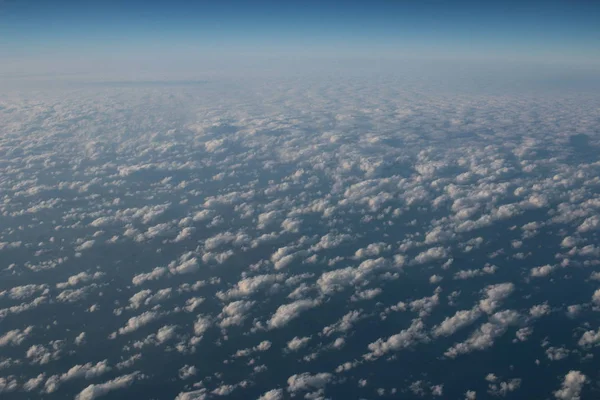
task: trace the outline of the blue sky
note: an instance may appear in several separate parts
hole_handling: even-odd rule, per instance
[[[83,59],[94,60],[93,65],[100,60],[152,59],[159,53],[173,60],[220,59],[235,59],[239,57],[264,56],[370,57],[442,59],[531,61],[557,63],[594,64],[600,62],[600,2],[576,0],[522,1],[450,1],[432,0],[418,1],[386,0],[364,1],[225,1],[146,1],[67,1],[0,0],[0,51],[6,61],[2,73],[48,65],[58,65],[62,63],[81,63]]]

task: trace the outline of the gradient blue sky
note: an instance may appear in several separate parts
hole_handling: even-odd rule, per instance
[[[56,1],[0,0],[0,56],[4,60],[1,74],[63,69],[65,65],[77,66],[73,71],[81,71],[103,62],[115,65],[132,59],[139,63],[151,63],[160,58],[190,63],[216,59],[231,60],[258,56],[373,57],[472,60],[499,60],[596,65],[600,63],[600,0],[499,1],[439,0],[305,1],[180,1],[135,0],[119,1],[60,0]]]

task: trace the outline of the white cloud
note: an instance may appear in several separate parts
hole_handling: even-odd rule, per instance
[[[321,303],[317,300],[298,300],[294,302],[280,306],[267,322],[268,328],[273,329],[280,328],[286,325],[291,321],[299,316],[303,312],[307,310],[316,307]]]
[[[469,353],[478,350],[483,350],[492,346],[495,339],[505,333],[509,326],[518,323],[520,317],[517,312],[510,310],[494,313],[490,318],[488,322],[483,324],[474,332],[470,336],[466,341],[454,345],[443,354],[450,358],[454,358],[460,355]]]
[[[560,389],[554,392],[555,399],[564,400],[580,400],[580,395],[583,388],[584,384],[588,382],[587,377],[579,371],[571,370],[566,374],[564,378]]]
[[[333,380],[333,375],[329,373],[319,373],[313,374],[306,372],[305,373],[297,374],[290,376],[287,381],[288,385],[287,389],[290,393],[294,393],[302,391],[305,391],[323,388],[324,387]]]
[[[33,330],[33,326],[29,326],[23,330],[17,329],[6,332],[4,335],[0,336],[0,347],[12,345],[15,346],[19,345],[30,335]]]
[[[420,319],[414,319],[409,327],[403,330],[400,333],[390,336],[387,340],[379,339],[368,345],[370,352],[365,357],[369,359],[380,357],[385,354],[392,351],[397,351],[411,347],[422,342],[428,342],[430,340],[425,331],[425,327],[423,321]]]
[[[147,325],[151,323],[160,318],[160,314],[154,311],[147,311],[137,316],[131,317],[127,322],[125,326],[121,328],[119,328],[118,332],[121,336],[135,331],[142,327]]]
[[[310,340],[312,338],[308,337],[295,337],[287,343],[287,349],[291,351],[297,351],[306,346]]]
[[[556,269],[556,265],[543,265],[545,266],[535,267],[530,270],[530,276],[533,277],[545,277],[549,275],[552,271]]]
[[[478,308],[473,308],[475,309],[458,311],[451,317],[447,317],[438,325],[433,329],[433,336],[448,336],[452,335],[456,332],[462,328],[470,325],[478,319],[482,314]]]
[[[140,372],[133,372],[135,373],[121,376],[109,381],[99,384],[93,384],[88,386],[75,397],[75,400],[92,400],[106,395],[115,390],[127,388],[132,385],[135,381],[141,377]]]
[[[484,298],[479,302],[479,306],[481,310],[489,314],[493,313],[495,309],[496,309],[500,306],[502,301],[512,294],[515,288],[514,283],[500,283],[502,284],[488,285],[484,291]]]
[[[284,394],[282,389],[273,389],[266,392],[257,399],[260,400],[283,400],[284,398]]]

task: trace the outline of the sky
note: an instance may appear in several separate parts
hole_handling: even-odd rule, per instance
[[[5,77],[28,74],[84,73],[133,69],[154,71],[174,69],[183,77],[191,74],[181,72],[181,64],[193,66],[196,71],[250,60],[295,59],[358,59],[474,61],[571,65],[592,67],[600,63],[600,2],[579,0],[523,1],[404,1],[400,0],[352,1],[197,1],[68,1],[2,0],[0,4],[0,54],[3,59],[0,74]]]
[[[0,399],[95,400],[143,399],[172,400],[398,399],[413,400],[541,399],[572,400],[600,398],[600,8],[600,1],[282,1],[34,1],[0,0]]]

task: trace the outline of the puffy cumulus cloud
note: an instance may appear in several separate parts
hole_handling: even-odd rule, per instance
[[[425,325],[421,319],[414,319],[409,327],[403,330],[399,333],[391,336],[387,339],[378,339],[367,346],[370,351],[364,357],[368,360],[372,360],[389,352],[402,350],[413,346],[419,343],[425,343],[431,341],[425,330]]]
[[[245,357],[249,356],[254,353],[259,352],[263,352],[268,351],[271,347],[273,342],[266,340],[253,347],[239,350],[234,354],[234,357]]]
[[[454,280],[464,280],[481,276],[490,275],[495,274],[498,269],[498,267],[494,265],[488,265],[480,269],[460,270],[454,274]]]
[[[83,242],[76,247],[75,246],[75,251],[80,252],[86,250],[87,250],[93,247],[95,243],[95,240],[89,240]]]
[[[435,227],[425,235],[424,243],[429,245],[439,243],[445,242],[455,237],[453,232],[444,231],[442,227]]]
[[[248,311],[254,306],[255,302],[253,301],[248,301],[239,300],[230,303],[223,307],[223,309],[220,315],[221,319],[218,325],[222,328],[224,328],[236,325],[241,325],[247,317]]]
[[[44,381],[45,377],[45,373],[41,373],[37,376],[29,379],[25,382],[23,384],[22,389],[27,392],[31,392],[37,389]]]
[[[483,350],[494,345],[494,340],[505,333],[509,326],[517,324],[520,320],[520,316],[518,312],[511,310],[506,310],[491,315],[488,322],[483,324],[475,331],[471,335],[466,341],[453,345],[443,354],[447,357],[452,358],[478,350]]]
[[[209,317],[201,315],[198,315],[195,322],[193,327],[194,333],[197,336],[202,336],[212,325],[212,319]]]
[[[114,365],[119,370],[128,369],[132,367],[134,363],[138,361],[142,358],[142,354],[135,354],[130,357]]]
[[[433,310],[439,303],[439,293],[441,292],[441,288],[437,288],[434,294],[430,296],[415,300],[411,301],[408,305],[412,312],[418,312],[420,317],[423,318],[429,315]]]
[[[46,345],[37,344],[30,346],[25,355],[34,364],[44,365],[49,363],[52,361],[60,359],[63,353],[65,342],[61,340],[55,340],[50,342]]]
[[[206,300],[202,297],[193,297],[188,299],[187,298],[184,309],[188,312],[194,312],[194,310],[200,306]]]
[[[195,227],[186,227],[182,229],[181,229],[177,236],[173,240],[174,243],[185,241],[183,240],[188,240],[192,236],[195,231]]]
[[[178,260],[170,263],[168,267],[170,273],[175,275],[182,274],[190,274],[198,271],[200,267],[197,259],[192,252],[188,252],[181,255]]]
[[[568,357],[570,352],[569,350],[563,347],[551,347],[553,346],[546,348],[546,355],[549,360],[556,361],[564,359]]]
[[[575,370],[571,370],[566,374],[564,378],[560,389],[554,392],[554,398],[561,400],[580,400],[580,396],[584,385],[588,382],[588,378],[583,374],[579,371]]]
[[[600,289],[598,289],[593,293],[592,298],[592,303],[596,306],[600,306]]]
[[[298,351],[307,345],[311,338],[312,337],[298,337],[296,336],[288,342],[286,348],[290,351],[294,351],[292,352]]]
[[[39,296],[31,301],[22,303],[18,305],[0,309],[0,320],[4,319],[7,315],[14,315],[29,311],[34,309],[48,302],[48,296]]]
[[[281,274],[268,274],[266,275],[259,275],[242,279],[231,289],[226,292],[218,292],[216,296],[223,300],[233,299],[237,298],[250,296],[264,289],[273,285],[274,283],[284,281],[285,275]]]
[[[327,326],[323,328],[322,333],[325,336],[329,336],[335,333],[344,333],[350,331],[357,322],[364,317],[361,310],[353,310],[344,315],[340,320],[333,324]]]
[[[439,260],[448,257],[449,253],[444,247],[438,247],[432,247],[427,250],[420,253],[415,257],[413,262],[417,264],[423,264]]]
[[[209,209],[203,209],[205,210],[198,211],[193,214],[192,218],[194,222],[204,221],[210,219],[214,215],[214,211]]]
[[[318,389],[324,388],[328,384],[333,381],[334,377],[331,373],[319,373],[313,374],[306,372],[305,373],[297,374],[290,376],[287,381],[287,388],[288,392],[293,393]]]
[[[130,297],[129,301],[131,309],[137,309],[141,307],[144,303],[147,298],[151,295],[152,291],[148,289],[147,290],[143,290],[137,293]]]
[[[19,384],[16,377],[11,375],[11,376],[4,377],[0,377],[0,394],[13,392],[17,390],[19,386]]]
[[[380,295],[383,291],[381,288],[374,288],[372,289],[368,289],[360,291],[356,291],[354,295],[351,297],[351,301],[358,301],[371,300],[376,297]]]
[[[86,333],[84,332],[82,332],[75,338],[74,343],[78,346],[82,345],[86,343]]]
[[[535,278],[548,276],[551,272],[555,270],[557,267],[556,265],[545,265],[543,266],[535,267],[530,270],[530,276]]]
[[[284,393],[282,389],[273,389],[266,392],[259,397],[258,400],[283,400],[284,398]]]
[[[550,306],[547,304],[538,304],[540,305],[535,305],[531,307],[529,311],[530,315],[534,318],[538,318],[548,314],[551,312]]]
[[[500,284],[490,285],[486,287],[483,291],[484,297],[479,303],[479,308],[483,311],[489,314],[493,313],[495,309],[496,309],[500,306],[502,301],[511,295],[514,291],[515,287],[513,283],[502,283]]]
[[[216,395],[219,396],[227,396],[231,394],[238,386],[239,385],[233,385],[223,384],[212,391],[211,393]]]
[[[109,381],[99,384],[91,384],[78,394],[76,395],[75,400],[92,400],[106,395],[113,391],[126,388],[132,385],[136,380],[140,379],[144,376],[139,372],[135,372],[130,374],[121,376]]]
[[[160,344],[164,343],[175,338],[176,336],[177,325],[167,325],[160,328],[159,329],[155,335],[156,341]]]
[[[206,387],[201,389],[196,390],[189,392],[182,392],[178,394],[175,398],[175,400],[205,400],[208,396]]]
[[[195,366],[185,365],[179,369],[179,371],[178,375],[180,379],[184,380],[192,377],[196,375],[198,371],[196,367]]]
[[[95,364],[91,363],[87,363],[82,365],[76,365],[72,367],[66,372],[60,375],[53,375],[47,379],[44,388],[45,393],[55,393],[63,383],[74,379],[92,379],[100,376],[112,370],[106,359]]]
[[[64,290],[56,296],[56,300],[63,303],[76,303],[86,298],[94,289],[99,286],[96,284],[90,284],[92,285],[85,286],[78,289],[66,289]]]
[[[600,217],[598,216],[593,216],[587,218],[578,226],[577,231],[581,233],[585,233],[596,230],[600,228]]]
[[[230,244],[238,246],[249,242],[250,239],[248,235],[242,232],[235,233],[227,231],[227,232],[218,233],[218,234],[210,238],[206,239],[204,245],[205,249],[211,251],[216,249],[227,244]]]
[[[434,327],[433,332],[433,336],[450,336],[462,328],[469,326],[481,317],[482,313],[478,307],[470,310],[464,310],[458,311],[451,317],[447,317],[438,325]]]
[[[284,327],[291,321],[299,317],[301,313],[312,308],[317,307],[321,302],[317,299],[306,299],[304,300],[300,300],[287,304],[279,306],[278,308],[268,321],[267,325],[270,329],[274,329]]]
[[[376,259],[369,259],[364,261],[357,267],[348,267],[323,273],[317,280],[317,285],[323,293],[330,294],[334,293],[335,291],[342,290],[346,287],[367,280],[371,275],[377,271],[390,267],[390,263],[385,258],[381,257]]]
[[[327,234],[321,237],[318,243],[312,246],[310,250],[314,252],[318,252],[324,250],[332,249],[338,247],[343,243],[352,240],[352,236],[348,234],[327,233]]]
[[[161,317],[160,313],[153,311],[147,311],[141,314],[130,318],[127,322],[124,327],[118,329],[118,333],[121,335],[125,335],[135,331],[157,320]]]
[[[356,250],[354,257],[358,259],[364,258],[375,257],[379,256],[385,252],[389,251],[392,247],[390,245],[382,242],[372,243],[367,246],[367,247]]]
[[[155,267],[152,271],[148,273],[144,273],[136,275],[132,278],[132,283],[137,286],[141,285],[149,281],[157,280],[164,276],[168,275],[168,269],[164,267]]]
[[[17,286],[10,289],[0,292],[0,298],[5,297],[15,300],[21,300],[26,299],[32,297],[40,292],[43,294],[48,294],[48,285],[44,284],[26,284],[28,285]]]
[[[30,335],[33,330],[33,326],[29,326],[23,330],[17,329],[9,331],[0,336],[0,347],[9,346],[15,346],[19,345],[25,341]]]
[[[300,251],[293,253],[291,253],[295,250],[295,246],[286,246],[279,249],[271,255],[271,260],[273,264],[275,270],[280,270],[285,268],[289,266],[294,260],[297,256],[301,255],[305,255],[308,253],[305,251]]]
[[[257,218],[258,222],[257,228],[260,229],[264,229],[268,226],[274,223],[278,218],[279,213],[277,211],[273,210],[274,211],[270,211],[263,213],[259,214]]]
[[[286,218],[281,224],[281,228],[285,231],[293,233],[298,233],[302,224],[301,220],[297,218]]]
[[[597,346],[600,342],[600,330],[596,331],[592,330],[587,330],[589,331],[584,332],[580,339],[579,338],[578,344],[579,346],[586,347]]]
[[[497,378],[490,373],[486,379],[490,382],[488,386],[488,393],[494,396],[499,396],[504,397],[520,388],[522,381],[520,378],[515,378],[504,381],[498,382]]]
[[[533,332],[533,328],[531,327],[524,327],[519,329],[518,329],[515,335],[517,340],[522,342],[526,341]]]
[[[57,289],[64,289],[69,287],[73,287],[77,286],[82,283],[85,283],[102,278],[105,274],[100,271],[91,274],[86,272],[82,272],[75,275],[69,277],[66,282],[61,282],[56,284]]]

